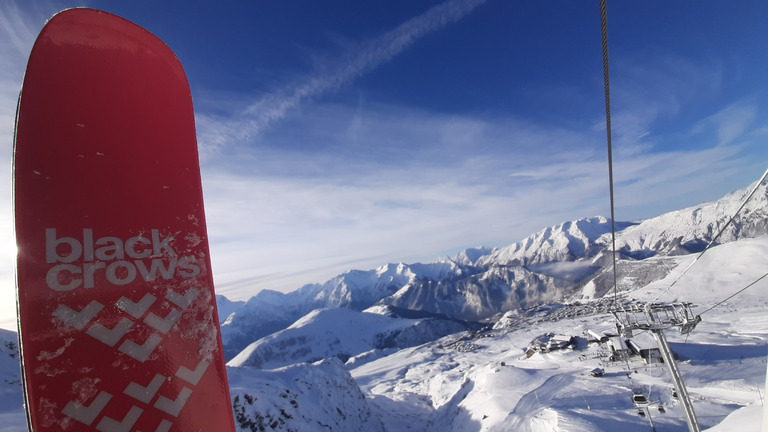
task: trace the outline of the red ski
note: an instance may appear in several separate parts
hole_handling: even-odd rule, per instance
[[[71,9],[54,16],[42,30],[31,52],[20,99],[16,129],[14,163],[16,232],[18,248],[17,277],[20,340],[28,417],[31,431],[78,431],[209,432],[234,431],[234,426],[217,317],[206,230],[191,97],[184,71],[172,51],[151,33],[117,16],[90,9]]]

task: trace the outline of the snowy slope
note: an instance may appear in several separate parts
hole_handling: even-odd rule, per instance
[[[366,361],[347,364],[375,416],[381,419],[388,431],[416,430],[425,431],[649,431],[648,419],[639,417],[629,397],[638,388],[652,399],[650,413],[658,430],[688,430],[678,401],[672,398],[670,378],[663,364],[648,365],[638,360],[615,363],[607,361],[609,350],[605,344],[579,345],[580,349],[525,356],[524,351],[534,337],[549,332],[586,338],[587,329],[603,334],[616,331],[613,317],[606,312],[612,305],[609,299],[535,308],[505,315],[493,330],[458,333],[424,345],[381,353]],[[704,320],[688,338],[672,330],[666,332],[673,349],[680,357],[680,365],[701,424],[705,429],[726,422],[716,430],[757,430],[754,411],[759,410],[768,354],[768,300],[764,295],[768,280],[754,286],[731,301],[704,314]],[[760,277],[765,270],[764,258],[768,253],[768,235],[713,247],[671,290],[664,292],[696,256],[654,257],[644,261],[668,267],[668,277],[625,294],[621,301],[651,299],[662,293],[661,300],[692,300],[700,313]],[[296,325],[305,331],[319,333],[326,325],[310,330],[318,322],[316,313]],[[592,378],[588,372],[598,366],[607,371],[606,377]],[[339,324],[338,333],[349,333],[349,329]],[[276,337],[277,345],[283,345],[285,340]]]
[[[271,371],[266,371],[247,368],[229,368],[228,373],[236,423],[239,432],[268,431],[313,432],[320,431],[355,431],[385,432],[381,419],[372,414],[367,401],[357,385],[340,361],[334,359],[312,365],[304,364]]]
[[[636,223],[616,221],[617,239],[617,248],[629,257],[642,258],[655,255],[672,255],[699,252],[726,225],[755,187],[754,183],[746,188],[729,194],[719,200],[671,212]],[[565,223],[542,230],[517,243],[497,250],[480,258],[476,265],[531,265],[554,262],[565,262],[594,257],[610,245],[611,220],[601,217],[594,217]],[[765,185],[761,185],[736,218],[719,239],[717,243],[724,243],[743,238],[751,238],[768,233],[768,190]]]
[[[239,307],[231,311],[221,326],[221,330],[226,358],[232,358],[246,346],[259,338],[270,334],[285,328],[305,314],[311,311],[304,305],[305,301],[295,293],[285,294],[268,290],[263,290]],[[219,309],[226,298],[222,296],[217,296],[217,304]]]
[[[394,318],[373,313],[359,312],[348,309],[337,308],[335,309],[318,309],[305,316],[286,329],[263,338],[251,344],[227,363],[231,366],[245,366],[268,369],[299,363],[312,362],[328,358],[338,358],[345,362],[350,358],[369,351],[408,347],[431,341],[446,335],[466,330],[466,326],[454,321],[442,319],[412,319]]]
[[[603,250],[604,246],[597,241],[606,234],[611,232],[611,220],[603,217],[594,217],[563,223],[540,231],[515,244],[497,250],[493,253],[480,258],[478,264],[486,266],[495,265],[527,265],[544,263],[573,261],[578,259],[591,257]],[[625,222],[617,222],[616,230],[620,231],[633,224]]]
[[[597,308],[585,303],[538,309],[510,325],[482,333],[453,335],[423,346],[404,350],[352,369],[352,373],[389,430],[456,431],[645,431],[650,429],[648,420],[638,416],[630,400],[632,389],[642,389],[652,400],[651,414],[658,430],[688,430],[679,403],[671,397],[669,376],[663,365],[646,365],[640,361],[614,363],[607,361],[608,347],[600,344],[527,357],[522,353],[534,337],[549,332],[582,337],[587,330],[605,333],[616,331],[613,318],[604,311],[611,302],[598,302]],[[697,411],[700,424],[705,428],[716,425],[729,416],[730,428],[716,430],[758,431],[752,412],[761,404],[768,352],[768,300],[764,295],[768,282],[764,280],[726,304],[705,313],[702,322],[688,338],[670,329],[666,335],[680,358],[680,367]],[[710,250],[675,287],[662,295],[662,300],[682,299],[695,302],[700,313],[765,273],[764,258],[768,252],[768,236],[718,246]],[[689,255],[674,258],[678,265],[667,278],[629,293],[634,299],[650,299],[663,292],[694,257]],[[606,377],[589,377],[589,371],[598,366],[606,370]],[[740,407],[746,408],[744,415],[738,414]],[[665,408],[665,414],[658,410],[659,404]]]
[[[241,308],[245,303],[244,301],[231,301],[225,297],[221,295],[216,295],[217,309],[220,324],[224,323],[233,313]]]
[[[247,346],[260,338],[285,328],[311,311],[321,308],[345,308],[361,311],[373,305],[383,298],[395,293],[403,287],[418,280],[453,280],[471,273],[471,269],[453,262],[438,262],[427,264],[388,264],[370,271],[350,270],[322,284],[311,284],[286,294],[268,290],[262,291],[238,308],[234,309],[222,326],[222,336],[227,357],[231,358]],[[223,297],[219,302],[219,307],[225,308],[229,306],[221,300],[227,300]]]
[[[753,189],[754,184],[748,188],[731,193],[719,200],[672,212],[644,221],[623,231],[617,241],[617,249],[634,254],[649,255],[659,254],[670,255],[701,251],[727,223],[729,218],[733,216]],[[751,238],[768,233],[768,190],[764,184],[755,193],[732,223],[725,230],[717,243],[724,243],[743,238]],[[607,244],[608,238],[601,240]]]
[[[458,319],[477,321],[512,309],[559,300],[563,295],[563,290],[572,285],[570,282],[533,272],[523,267],[506,267],[496,266],[484,271],[456,280],[418,280],[408,284],[393,295],[382,299],[379,304],[388,305],[415,310],[429,311],[446,315]]]
[[[444,257],[437,260],[439,262],[454,262],[469,266],[477,265],[480,260],[489,255],[494,253],[499,249],[479,246],[474,248],[466,249],[462,251],[454,257]]]

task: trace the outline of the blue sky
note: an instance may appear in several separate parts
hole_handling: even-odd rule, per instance
[[[13,121],[24,69],[35,36],[52,13],[68,7],[87,6],[118,14],[154,32],[174,50],[186,69],[195,106],[208,224],[217,291],[234,298],[246,298],[262,289],[293,290],[306,283],[322,282],[349,268],[369,269],[388,262],[428,261],[476,245],[505,246],[547,226],[578,218],[609,214],[598,0],[508,1],[504,0],[404,1],[80,1],[25,2],[8,0],[0,3],[0,139],[7,163],[0,165],[5,201],[0,200],[0,240],[9,247],[0,249],[0,326],[11,326],[13,295],[11,172]],[[766,168],[768,3],[761,1],[652,1],[636,2],[608,1],[617,220],[635,220],[711,200],[756,181]]]

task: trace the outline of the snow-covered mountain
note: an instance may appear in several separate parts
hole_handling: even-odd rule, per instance
[[[768,233],[768,190],[765,185],[760,186],[752,197],[734,219],[733,223],[725,227],[729,220],[737,211],[754,187],[753,185],[748,188],[731,193],[719,200],[672,212],[644,221],[623,231],[617,241],[617,249],[630,256],[671,255],[699,252],[723,229],[722,235],[718,238],[717,243],[721,244],[744,238],[752,238]]]
[[[554,301],[561,299],[566,288],[571,285],[568,281],[533,272],[522,266],[490,266],[486,268],[476,268],[475,273],[459,279],[436,280],[432,279],[418,279],[405,285],[394,294],[381,300],[380,304],[415,310],[421,310],[444,314],[453,318],[474,321],[482,320],[498,313],[517,308]]]
[[[650,431],[649,414],[658,430],[688,430],[680,403],[671,393],[671,379],[664,363],[647,363],[637,356],[627,361],[610,361],[611,349],[607,343],[597,342],[587,331],[599,334],[616,334],[615,320],[607,311],[612,303],[609,298],[565,304],[548,305],[510,312],[500,319],[493,330],[452,335],[422,346],[400,350],[388,356],[360,365],[347,365],[377,414],[383,419],[387,430],[456,431]],[[768,235],[713,247],[672,290],[663,293],[694,257],[687,255],[663,258],[673,267],[667,277],[624,293],[620,301],[651,300],[663,292],[662,300],[679,299],[696,303],[695,312],[702,314],[702,323],[688,336],[671,329],[665,332],[673,350],[680,356],[679,365],[703,431],[759,431],[768,351],[768,301],[764,294],[768,281],[764,280],[716,309],[708,309],[761,277],[766,272],[765,257],[768,252]],[[526,351],[540,335],[564,335],[582,340],[571,348],[527,355]],[[630,398],[634,391],[642,391],[651,403],[641,418]],[[590,370],[602,368],[606,375],[592,378]]]
[[[613,288],[612,273],[605,273],[609,260],[611,221],[603,217],[592,217],[564,223],[544,229],[512,245],[497,249],[480,247],[466,250],[453,257],[445,257],[428,264],[389,264],[370,271],[351,270],[321,284],[311,284],[287,294],[264,290],[237,309],[226,305],[219,308],[233,311],[221,329],[229,359],[254,341],[287,327],[306,314],[318,308],[346,308],[359,311],[376,304],[445,315],[458,320],[473,321],[485,320],[508,311],[562,300],[599,298]],[[621,256],[618,285],[621,290],[629,290],[665,277],[673,266],[664,257],[701,251],[722,228],[741,205],[753,186],[733,193],[717,201],[676,211],[639,222],[617,222],[617,248]],[[717,241],[723,243],[768,233],[768,196],[763,184],[735,220]]]
[[[359,387],[340,361],[331,358],[314,365],[300,364],[276,370],[269,371],[232,367],[228,369],[235,421],[239,431],[245,432],[258,431],[290,431],[295,432],[338,431],[359,431],[382,432],[386,431],[380,418],[372,413],[367,401]]]
[[[366,399],[357,408],[365,419],[380,418],[385,430],[456,431],[644,431],[651,428],[647,417],[640,417],[629,396],[640,390],[651,400],[648,411],[659,430],[687,430],[680,403],[672,396],[669,376],[663,364],[647,364],[638,356],[626,362],[609,362],[610,348],[605,343],[587,343],[588,331],[606,335],[615,332],[614,319],[606,312],[611,302],[607,299],[513,310],[498,321],[494,329],[457,333],[417,346],[349,359],[345,365]],[[699,416],[699,424],[712,431],[758,431],[765,372],[765,358],[768,353],[768,305],[758,285],[722,307],[705,313],[704,320],[690,336],[668,332]],[[669,295],[698,303],[700,313],[764,273],[763,257],[768,253],[768,235],[713,248]],[[354,325],[363,321],[351,318],[362,314],[348,310],[315,311],[289,328],[254,345],[254,351],[272,347],[271,355],[300,339],[313,340],[284,352],[298,353],[309,347],[340,345],[342,338],[351,344],[372,336],[376,331]],[[230,373],[239,389],[249,386],[261,391],[264,407],[254,408],[250,413],[273,412],[271,419],[278,418],[297,392],[290,383],[296,371],[328,367],[324,364],[305,364],[267,371],[235,366],[230,361]],[[692,255],[644,259],[648,267],[662,264],[668,277],[624,294],[621,299],[655,297],[690,263]],[[524,355],[532,339],[541,334],[559,334],[583,339],[574,349]],[[267,376],[286,384],[279,397],[274,395],[279,386],[241,384],[252,376]],[[294,420],[295,412],[287,412],[291,418],[277,425],[277,430],[303,430],[312,420]],[[312,405],[307,412],[329,425],[329,410]],[[350,411],[346,400],[342,400],[336,420],[345,419]],[[328,378],[320,371],[314,372],[315,385],[328,384]],[[595,378],[588,373],[597,366],[605,369],[605,377]],[[369,321],[379,328],[387,327],[374,317]],[[232,393],[242,401],[242,389]],[[302,362],[307,358],[300,355],[295,360]],[[381,305],[371,310],[386,311]],[[332,349],[327,355],[337,356]]]
[[[457,280],[472,272],[470,268],[453,262],[438,262],[429,264],[389,264],[370,271],[350,270],[322,284],[309,284],[296,291],[285,294],[264,289],[230,314],[222,326],[222,336],[227,357],[231,358],[252,342],[287,327],[311,311],[322,308],[344,308],[361,311],[376,304],[382,299],[394,294],[403,287],[420,279],[439,280]],[[220,309],[229,308],[231,304],[222,305],[223,297],[218,299]]]
[[[231,366],[244,366],[269,369],[299,363],[308,363],[329,358],[338,358],[345,361],[365,353],[368,359],[384,350],[399,349],[422,344],[450,334],[457,333],[468,329],[466,325],[453,320],[432,318],[410,319],[381,315],[377,313],[362,312],[341,308],[318,309],[308,314],[287,328],[252,343],[227,363]],[[388,312],[386,308],[375,308],[372,312]]]
[[[217,295],[216,298],[217,306],[217,310],[219,318],[219,323],[221,324],[226,321],[229,316],[234,312],[242,307],[246,303],[243,301],[232,301],[225,297],[221,295]]]
[[[592,217],[564,223],[544,229],[515,244],[502,248],[482,257],[477,261],[477,265],[486,266],[527,266],[557,262],[567,262],[594,257],[606,248],[601,239],[611,232],[611,220],[603,217]],[[616,231],[621,231],[634,224],[625,222],[616,222]]]

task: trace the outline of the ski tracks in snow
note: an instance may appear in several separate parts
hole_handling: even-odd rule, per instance
[[[532,425],[532,420],[542,409],[542,403],[548,401],[554,400],[558,393],[572,384],[574,378],[571,373],[560,373],[550,377],[542,384],[538,387],[524,395],[518,402],[513,410],[502,424],[505,429],[527,432],[534,432]]]

